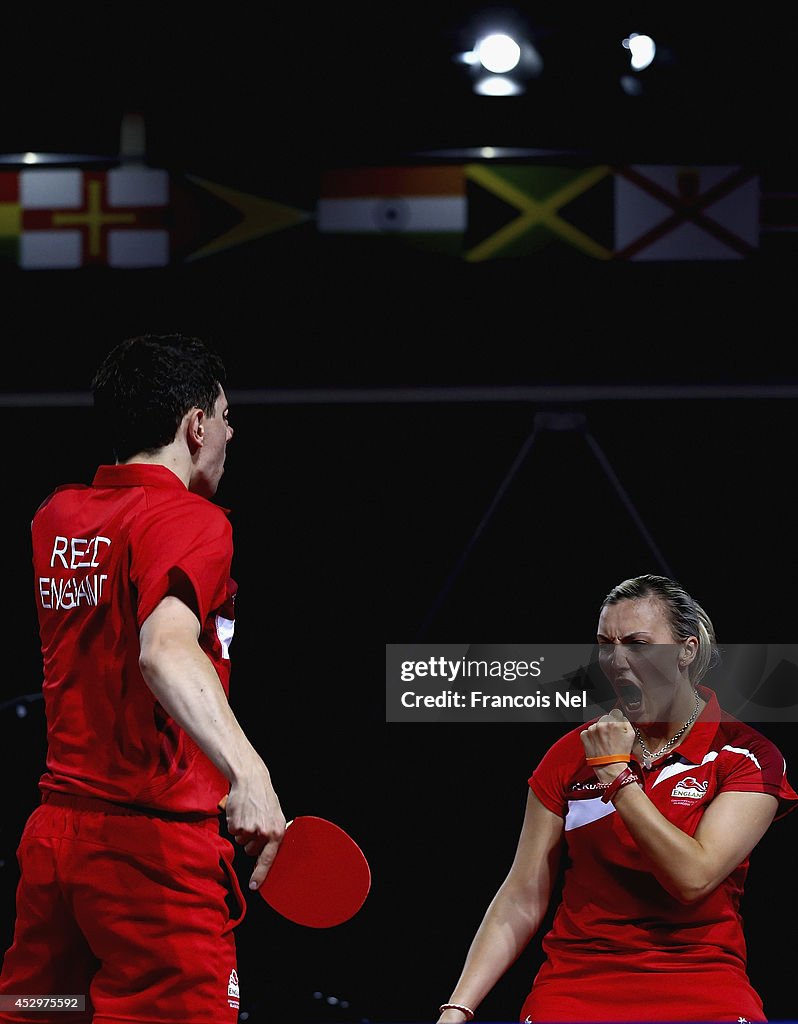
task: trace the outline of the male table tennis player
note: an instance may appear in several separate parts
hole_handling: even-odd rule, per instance
[[[40,506],[31,522],[35,592],[41,639],[47,736],[46,770],[40,779],[41,801],[26,823],[18,852],[20,870],[14,938],[0,974],[0,1021],[231,1024],[238,1018],[238,978],[233,930],[246,909],[233,868],[234,846],[221,832],[218,805],[226,793],[226,828],[255,860],[250,887],[262,884],[284,834],[285,820],[267,768],[235,718],[227,700],[236,585],[231,579],[232,533],[226,511],[213,501],[234,429],[229,425],[223,363],[210,347],[196,338],[170,335],[126,339],[107,355],[92,381],[95,409],[117,462],[97,468],[92,484],[59,486]],[[86,1013],[54,1011],[19,1012],[29,1000],[85,995]]]

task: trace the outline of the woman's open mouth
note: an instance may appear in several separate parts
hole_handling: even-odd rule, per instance
[[[637,712],[641,709],[643,701],[643,696],[640,687],[633,683],[628,681],[620,681],[616,683],[616,691],[625,711],[631,713]]]

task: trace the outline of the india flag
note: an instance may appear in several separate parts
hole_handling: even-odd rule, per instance
[[[316,213],[317,231],[323,234],[401,236],[403,240],[428,248],[459,252],[467,225],[466,171],[463,166],[411,166],[407,167],[365,167],[331,170],[324,175]]]

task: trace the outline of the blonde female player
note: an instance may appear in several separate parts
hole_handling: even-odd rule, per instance
[[[676,581],[651,575],[626,580],[614,588],[601,604],[597,635],[600,663],[618,696],[616,708],[589,724],[576,727],[553,744],[532,773],[524,821],[513,863],[476,932],[457,985],[439,1011],[439,1024],[456,1024],[473,1019],[477,1006],[537,933],[549,903],[560,857],[568,853],[561,898],[552,926],[541,941],[545,957],[519,1015],[526,1024],[608,1022],[766,1022],[763,1002],[747,978],[745,942],[739,908],[751,852],[774,821],[793,808],[798,797],[786,778],[786,764],[778,748],[762,734],[723,711],[714,692],[700,684],[713,656],[714,629],[704,610]]]

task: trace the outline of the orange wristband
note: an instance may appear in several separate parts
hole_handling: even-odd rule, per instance
[[[631,758],[631,754],[618,754],[614,755],[607,755],[592,757],[586,757],[586,763],[591,767],[623,762],[628,764]]]

